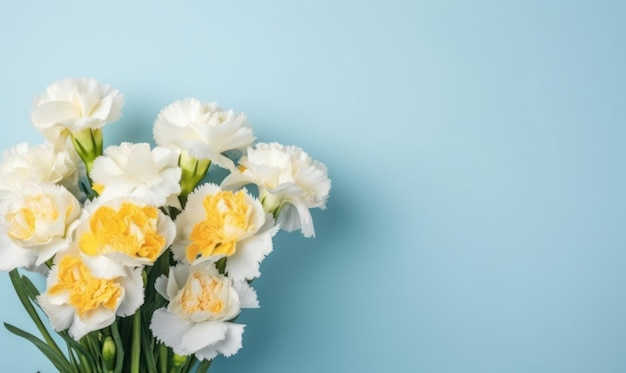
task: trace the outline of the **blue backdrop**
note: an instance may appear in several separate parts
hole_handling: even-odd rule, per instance
[[[6,2],[0,13],[0,94],[3,128],[0,144],[3,149],[24,140],[34,144],[43,141],[29,121],[32,97],[52,82],[67,77],[93,77],[122,91],[126,102],[121,121],[105,129],[106,142],[151,141],[151,126],[160,109],[173,101],[192,96],[247,113],[260,140],[299,145],[328,166],[333,185],[327,211],[314,211],[317,239],[281,232],[276,239],[274,253],[262,264],[262,277],[255,282],[262,309],[245,311],[240,319],[247,324],[243,349],[232,358],[219,358],[212,369],[225,372],[626,372],[625,218],[626,62],[626,3],[618,1],[308,1],[108,1]],[[52,372],[52,367],[33,346],[2,329],[0,359],[6,372]],[[0,276],[0,319],[34,331],[5,275]]]

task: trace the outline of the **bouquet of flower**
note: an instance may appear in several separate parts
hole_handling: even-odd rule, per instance
[[[272,239],[279,229],[287,231],[300,230],[305,237],[315,236],[310,208],[325,208],[331,184],[324,165],[314,160],[299,147],[257,142],[246,116],[193,98],[175,102],[160,111],[152,129],[156,145],[126,142],[103,148],[103,126],[120,118],[124,98],[117,90],[91,79],[66,79],[50,85],[35,101],[31,121],[47,141],[34,147],[24,143],[5,150],[0,170],[0,269],[7,271],[19,298],[42,335],[42,339],[5,322],[9,331],[32,342],[60,372],[206,372],[216,355],[232,356],[241,348],[244,326],[235,322],[242,309],[260,307],[251,281],[260,276],[260,263],[273,250]],[[40,292],[28,277],[17,272],[20,268],[46,276],[46,289]],[[220,167],[229,173],[218,183],[211,179],[210,167]],[[46,316],[58,336],[53,336],[43,320]],[[251,184],[253,193],[244,188]]]

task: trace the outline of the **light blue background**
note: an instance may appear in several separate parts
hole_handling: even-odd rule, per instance
[[[151,125],[159,110],[174,100],[192,96],[247,113],[260,140],[299,145],[328,166],[333,185],[327,211],[314,212],[317,239],[305,239],[298,234],[278,234],[274,252],[262,265],[263,276],[255,283],[263,308],[244,312],[244,347],[234,358],[219,358],[212,370],[228,372],[626,372],[626,229],[626,178],[624,172],[626,129],[626,3],[617,1],[264,1],[110,1],[94,2],[5,2],[0,13],[2,149],[22,141],[42,142],[29,120],[32,98],[52,82],[67,77],[90,76],[119,88],[126,100],[122,121],[105,129],[106,142],[151,141]],[[1,330],[0,362],[6,372],[52,372],[51,367],[31,345]],[[0,319],[32,330],[4,274],[0,279]]]

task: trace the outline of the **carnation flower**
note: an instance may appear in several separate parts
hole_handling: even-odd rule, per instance
[[[331,185],[326,166],[319,162],[314,160],[300,148],[295,146],[286,146],[276,143],[260,143],[252,148],[248,148],[247,153],[240,159],[238,170],[230,174],[223,180],[221,187],[227,189],[237,188],[246,184],[253,183],[257,185],[259,190],[259,197],[265,209],[273,213],[281,227],[287,231],[292,231],[300,229],[305,237],[315,236],[314,226],[309,209],[314,208],[324,209],[327,200]]]
[[[19,198],[4,201],[0,206],[0,270],[11,270],[22,267],[33,268],[41,265],[52,257],[58,252],[65,249],[69,246],[70,238],[68,232],[72,223],[81,215],[81,205],[72,194],[63,187],[51,184],[35,185],[27,188]]]
[[[59,183],[67,185],[77,181],[77,165],[79,161],[74,151],[70,152],[65,149],[57,151],[52,143],[44,143],[31,147],[26,143],[21,143],[3,151],[3,160],[0,166],[0,198],[9,198],[13,195],[19,194],[28,186],[41,183]]]
[[[233,150],[242,151],[252,144],[255,139],[253,132],[244,114],[237,114],[232,110],[224,111],[215,103],[203,103],[199,100],[190,98],[172,103],[160,112],[154,124],[154,137],[157,144],[163,146],[174,146],[186,152],[192,157],[198,159],[208,159],[223,168],[232,169],[235,164],[222,153]]]
[[[176,220],[177,235],[172,247],[175,259],[191,264],[207,261],[215,262],[223,258],[227,258],[225,270],[231,278],[238,280],[251,279],[260,276],[259,264],[272,250],[272,237],[276,231],[273,227],[273,218],[264,211],[260,202],[243,190],[236,192],[221,190],[217,185],[207,183],[197,189],[190,195],[185,209]]]
[[[132,314],[143,304],[143,282],[140,268],[127,269],[120,275],[96,276],[84,263],[81,257],[74,249],[57,257],[47,279],[47,288],[44,294],[37,297],[38,302],[50,320],[52,327],[57,331],[69,329],[69,334],[77,341],[89,332],[101,329],[110,325],[114,322],[117,316],[127,316]],[[105,267],[100,273],[107,273]]]
[[[168,278],[160,277],[155,284],[156,289],[169,303],[167,307],[158,309],[154,312],[150,327],[155,337],[179,355],[188,355],[195,354],[196,358],[209,360],[221,354],[227,357],[233,355],[241,348],[244,325],[229,322],[239,314],[242,308],[258,308],[258,301],[255,291],[244,281],[234,281],[223,275],[220,275],[212,263],[205,262],[194,266],[180,264],[170,269]]]
[[[180,208],[177,197],[181,190],[180,185],[181,170],[178,166],[179,153],[171,148],[157,147],[151,150],[149,144],[145,143],[134,144],[125,142],[118,146],[110,146],[104,150],[104,155],[96,158],[90,175],[94,183],[94,187],[103,199],[119,196],[129,196],[141,198],[149,204],[157,206],[171,205]]]
[[[87,208],[76,228],[75,237],[78,249],[83,256],[86,265],[93,271],[96,276],[104,276],[107,274],[122,276],[126,267],[137,267],[153,264],[156,260],[172,242],[176,233],[174,223],[156,207],[148,204],[139,199],[127,197],[103,201],[97,200]]]
[[[121,115],[121,109],[123,105],[123,97],[118,91],[91,78],[70,79],[72,78],[56,82],[49,86],[44,94],[35,99],[31,118],[35,126],[49,141],[54,142],[65,139],[69,134],[76,136],[84,130],[99,130],[106,124],[117,120]]]

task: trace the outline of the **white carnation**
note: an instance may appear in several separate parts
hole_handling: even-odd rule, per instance
[[[54,83],[47,87],[46,92],[35,99],[31,119],[37,129],[51,142],[63,141],[69,134],[76,135],[86,129],[100,129],[106,124],[117,120],[121,115],[121,109],[123,105],[123,97],[118,91],[91,78],[69,78]]]
[[[69,246],[71,226],[81,214],[81,205],[72,194],[63,187],[50,184],[36,184],[25,189],[19,198],[4,201],[0,206],[0,270],[11,270],[17,268],[33,268],[41,265],[56,254]]]
[[[231,278],[238,280],[251,279],[260,276],[259,266],[261,262],[272,250],[272,238],[276,231],[273,227],[273,217],[265,212],[260,202],[244,190],[236,192],[221,190],[217,185],[208,183],[198,188],[189,196],[186,207],[175,221],[177,232],[172,248],[176,260],[191,264],[207,261],[214,262],[227,257],[225,270]]]
[[[69,329],[69,333],[75,340],[79,340],[89,332],[102,329],[114,323],[117,316],[130,316],[144,303],[142,272],[141,268],[128,268],[121,274],[106,276],[96,276],[84,263],[75,250],[71,250],[57,257],[47,279],[47,288],[45,292],[37,297],[37,301],[49,318],[52,326],[57,332]],[[99,272],[107,272],[105,268]]]
[[[69,185],[77,181],[78,159],[73,149],[57,151],[52,143],[45,143],[31,147],[25,142],[4,150],[3,160],[0,166],[0,198],[7,198],[12,195],[19,194],[28,186],[40,183],[60,183],[64,185]]]
[[[231,110],[224,111],[215,103],[203,103],[199,100],[190,98],[172,103],[160,112],[154,124],[154,138],[157,144],[163,146],[173,146],[185,151],[191,156],[198,159],[208,159],[223,168],[232,169],[234,164],[224,153],[232,150],[243,151],[252,144],[255,139],[252,129],[244,114],[238,114]]]
[[[179,207],[179,203],[177,197],[181,190],[180,186],[181,170],[178,166],[179,153],[171,148],[157,147],[151,150],[149,144],[145,143],[134,144],[125,142],[118,146],[110,146],[105,149],[104,155],[96,158],[90,176],[95,184],[95,188],[103,199],[121,196],[129,196],[141,198],[148,203],[158,207],[168,205]]]
[[[158,279],[155,288],[169,303],[168,307],[159,309],[154,312],[150,327],[155,337],[179,355],[193,355],[200,360],[211,360],[219,354],[229,357],[234,354],[241,348],[244,325],[228,322],[240,313],[241,309],[259,307],[255,291],[244,281],[235,282],[224,275],[220,275],[212,263],[205,262],[194,266],[180,264],[170,269],[169,278],[164,276]]]
[[[325,165],[312,159],[309,155],[300,148],[295,146],[286,146],[276,143],[259,143],[254,147],[248,148],[247,153],[240,159],[238,169],[226,177],[221,184],[222,188],[233,189],[251,183],[258,185],[260,199],[266,210],[275,214],[278,223],[284,230],[291,231],[300,229],[305,237],[315,236],[313,223],[309,209],[314,208],[324,209],[327,201],[331,185]]]

